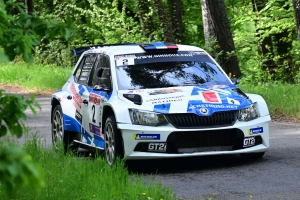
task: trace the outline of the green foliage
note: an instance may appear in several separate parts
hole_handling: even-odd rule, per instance
[[[9,145],[1,146],[0,144],[0,187],[1,183],[4,188],[3,193],[2,191],[1,196],[5,198],[10,199],[14,192],[14,188],[20,188],[29,185],[36,190],[40,189],[45,186],[44,177],[44,173],[42,169],[38,164],[34,163],[31,156],[27,154],[18,146],[7,146]]]
[[[3,48],[4,52],[0,52],[0,57],[1,61],[6,60],[6,55],[9,60],[13,60],[16,56],[21,55],[24,60],[29,63],[33,63],[33,57],[32,53],[34,49],[34,47],[40,44],[41,39],[45,37],[49,39],[54,38],[58,35],[63,35],[65,39],[69,39],[71,35],[71,31],[73,24],[72,20],[68,17],[64,20],[59,21],[57,20],[48,20],[47,22],[38,17],[34,15],[30,15],[27,13],[25,11],[24,5],[20,3],[14,3],[14,1],[6,1],[5,5],[3,0],[0,0],[0,46]],[[12,14],[8,12],[17,11],[17,14]]]
[[[244,2],[233,0],[227,0],[228,9],[234,34],[234,39],[238,57],[240,62],[241,69],[244,75],[244,79],[253,83],[264,83],[270,81],[280,81],[294,83],[299,83],[297,76],[300,66],[298,62],[299,56],[297,53],[297,48],[295,42],[298,44],[297,37],[295,33],[295,22],[292,1],[284,1],[268,0],[261,10],[257,12],[253,12],[253,6],[251,2],[252,1]],[[263,48],[268,49],[262,53],[258,53]]]
[[[12,188],[16,186],[18,187],[30,184],[33,188],[38,189],[44,186],[44,180],[43,173],[40,167],[35,164],[32,160],[30,156],[25,154],[20,147],[5,145],[0,145],[0,181],[5,189],[3,195],[8,199],[12,194]],[[1,137],[9,133],[18,137],[21,137],[23,133],[25,127],[22,120],[26,120],[26,116],[24,113],[28,106],[34,114],[36,112],[35,108],[41,108],[34,100],[34,95],[30,99],[26,99],[22,96],[4,95],[0,89],[0,137]]]
[[[125,43],[146,41],[147,39],[142,37],[140,22],[133,16],[129,16],[126,12],[127,6],[126,2],[120,4],[120,2],[116,0],[113,1],[107,0],[100,1],[90,0],[79,2],[73,0],[57,1],[55,6],[55,10],[51,7],[46,7],[44,0],[40,0],[38,6],[44,13],[38,12],[37,13],[41,14],[44,19],[55,18],[60,18],[64,16],[72,16],[75,26],[74,34],[71,39],[67,42],[62,38],[57,38],[60,40],[49,42],[45,40],[42,44],[42,46],[37,49],[38,57],[39,57],[37,61],[41,63],[55,64],[61,66],[70,66],[73,62],[71,55],[71,50],[76,47],[87,45],[98,44]]]
[[[61,34],[66,39],[70,38],[73,21],[67,16],[65,21],[49,20],[45,21],[34,15],[30,15],[25,12],[24,4],[16,3],[12,0],[6,1],[0,0],[0,62],[16,59],[15,57],[21,55],[25,62],[29,63],[33,63],[33,51],[35,46],[39,45],[42,38],[52,39]],[[20,186],[29,185],[35,189],[43,188],[44,184],[44,179],[43,172],[39,166],[32,161],[31,156],[25,154],[20,147],[4,145],[0,145],[0,185],[4,190],[1,195],[5,198],[9,199],[13,193],[13,188],[19,188]],[[27,118],[24,112],[28,107],[35,114],[35,108],[41,108],[34,100],[34,95],[30,99],[26,99],[22,96],[6,95],[0,90],[0,138],[8,134],[14,136],[21,137],[25,127],[23,123]]]
[[[6,135],[9,131],[12,135],[16,135],[17,137],[21,137],[22,135],[23,130],[24,126],[20,119],[26,120],[28,118],[27,117],[24,113],[24,112],[28,106],[34,114],[36,113],[35,108],[36,107],[40,108],[40,106],[34,101],[34,97],[32,94],[30,99],[24,99],[24,96],[3,95],[1,89],[0,91],[0,137]]]

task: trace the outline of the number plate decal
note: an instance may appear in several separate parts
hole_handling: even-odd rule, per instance
[[[255,138],[253,137],[248,137],[244,139],[243,143],[243,147],[255,146],[253,145],[255,145]]]

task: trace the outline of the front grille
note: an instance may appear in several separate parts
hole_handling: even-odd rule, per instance
[[[199,128],[224,127],[233,125],[236,122],[238,114],[238,111],[226,111],[222,112],[216,112],[214,113],[210,116],[199,116],[196,114],[191,113],[179,114],[165,114],[166,117],[169,122],[175,127],[179,129],[188,129]]]
[[[168,149],[173,153],[189,153],[197,152],[220,151],[230,151],[244,148],[243,147],[243,143],[244,135],[242,131],[238,129],[224,129],[220,130],[200,131],[195,131],[173,132],[169,135],[167,139]]]

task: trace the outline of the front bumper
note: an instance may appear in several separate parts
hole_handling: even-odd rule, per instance
[[[269,147],[269,126],[270,116],[265,116],[248,122],[242,122],[238,121],[232,126],[214,128],[198,129],[177,129],[171,125],[154,127],[150,126],[144,126],[118,123],[118,127],[121,131],[124,143],[124,158],[129,160],[140,159],[172,158],[179,157],[205,156],[212,155],[251,153],[266,152]],[[250,145],[244,145],[245,138],[254,138],[255,142]]]

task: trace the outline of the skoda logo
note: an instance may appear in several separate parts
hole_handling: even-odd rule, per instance
[[[208,114],[208,109],[206,108],[201,108],[200,110],[200,114],[201,113],[205,115]]]

